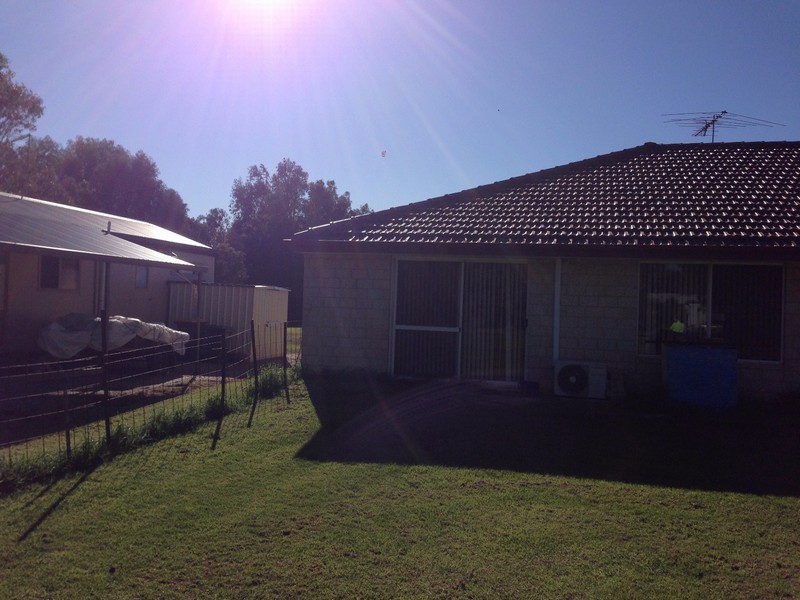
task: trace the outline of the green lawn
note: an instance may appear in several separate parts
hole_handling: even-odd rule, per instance
[[[74,475],[52,484],[29,487],[0,499],[0,598],[378,598],[387,597],[456,598],[795,598],[800,596],[800,498],[680,489],[527,472],[429,465],[317,462],[294,457],[320,427],[302,384],[292,389],[292,403],[263,402],[250,429],[245,411],[226,417],[216,449],[210,450],[215,424],[125,454],[85,475]]]

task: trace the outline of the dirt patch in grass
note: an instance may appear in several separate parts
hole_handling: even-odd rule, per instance
[[[327,385],[322,380],[308,387],[318,413],[327,411],[328,423],[297,455],[302,458],[330,461],[420,464],[499,469],[708,490],[800,496],[800,421],[797,411],[771,409],[724,412],[705,412],[666,410],[658,412],[637,410],[604,401],[558,398],[538,398],[468,383],[414,385],[375,380],[350,380],[350,386],[340,380]],[[344,412],[355,407],[365,408],[347,419]]]
[[[65,412],[68,411],[69,427],[74,428],[105,419],[106,410],[103,402],[104,396],[102,390],[96,388],[83,390],[68,390],[32,396],[14,401],[5,402],[0,410],[0,446],[63,431],[67,422]],[[204,376],[180,375],[168,380],[141,377],[137,380],[131,380],[126,387],[115,386],[109,390],[108,415],[114,416],[203,389],[217,389],[222,379],[218,376]]]

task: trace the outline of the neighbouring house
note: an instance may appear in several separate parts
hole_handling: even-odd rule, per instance
[[[800,141],[664,145],[652,143],[456,193],[313,228],[292,236],[291,247],[304,254],[303,367],[312,370],[366,370],[389,375],[536,382],[545,393],[586,383],[584,374],[567,373],[563,381],[556,375],[563,364],[585,365],[602,373],[598,397],[612,391],[640,397],[662,388],[665,350],[675,343],[694,343],[698,347],[734,349],[734,375],[740,396],[763,398],[800,391]]]
[[[110,314],[133,317],[152,322],[166,322],[169,298],[168,281],[214,281],[214,258],[212,248],[151,223],[21,196],[0,192],[0,355],[16,356],[36,351],[38,333],[42,327],[60,317],[73,313],[97,315],[104,306]]]

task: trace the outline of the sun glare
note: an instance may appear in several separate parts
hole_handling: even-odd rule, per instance
[[[266,26],[274,27],[281,29],[291,26],[303,12],[307,10],[309,2],[305,0],[232,0],[226,4],[226,9],[229,15],[243,25],[262,28]]]
[[[295,3],[288,0],[236,0],[230,3],[237,7],[245,13],[255,16],[261,16],[270,13],[278,12],[285,9]]]

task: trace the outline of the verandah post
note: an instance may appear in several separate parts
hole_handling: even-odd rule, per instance
[[[107,446],[111,446],[111,429],[109,405],[110,394],[109,381],[108,346],[108,316],[106,308],[101,310],[101,334],[102,340],[101,361],[103,394],[103,398],[102,402],[104,415],[106,439]]]

